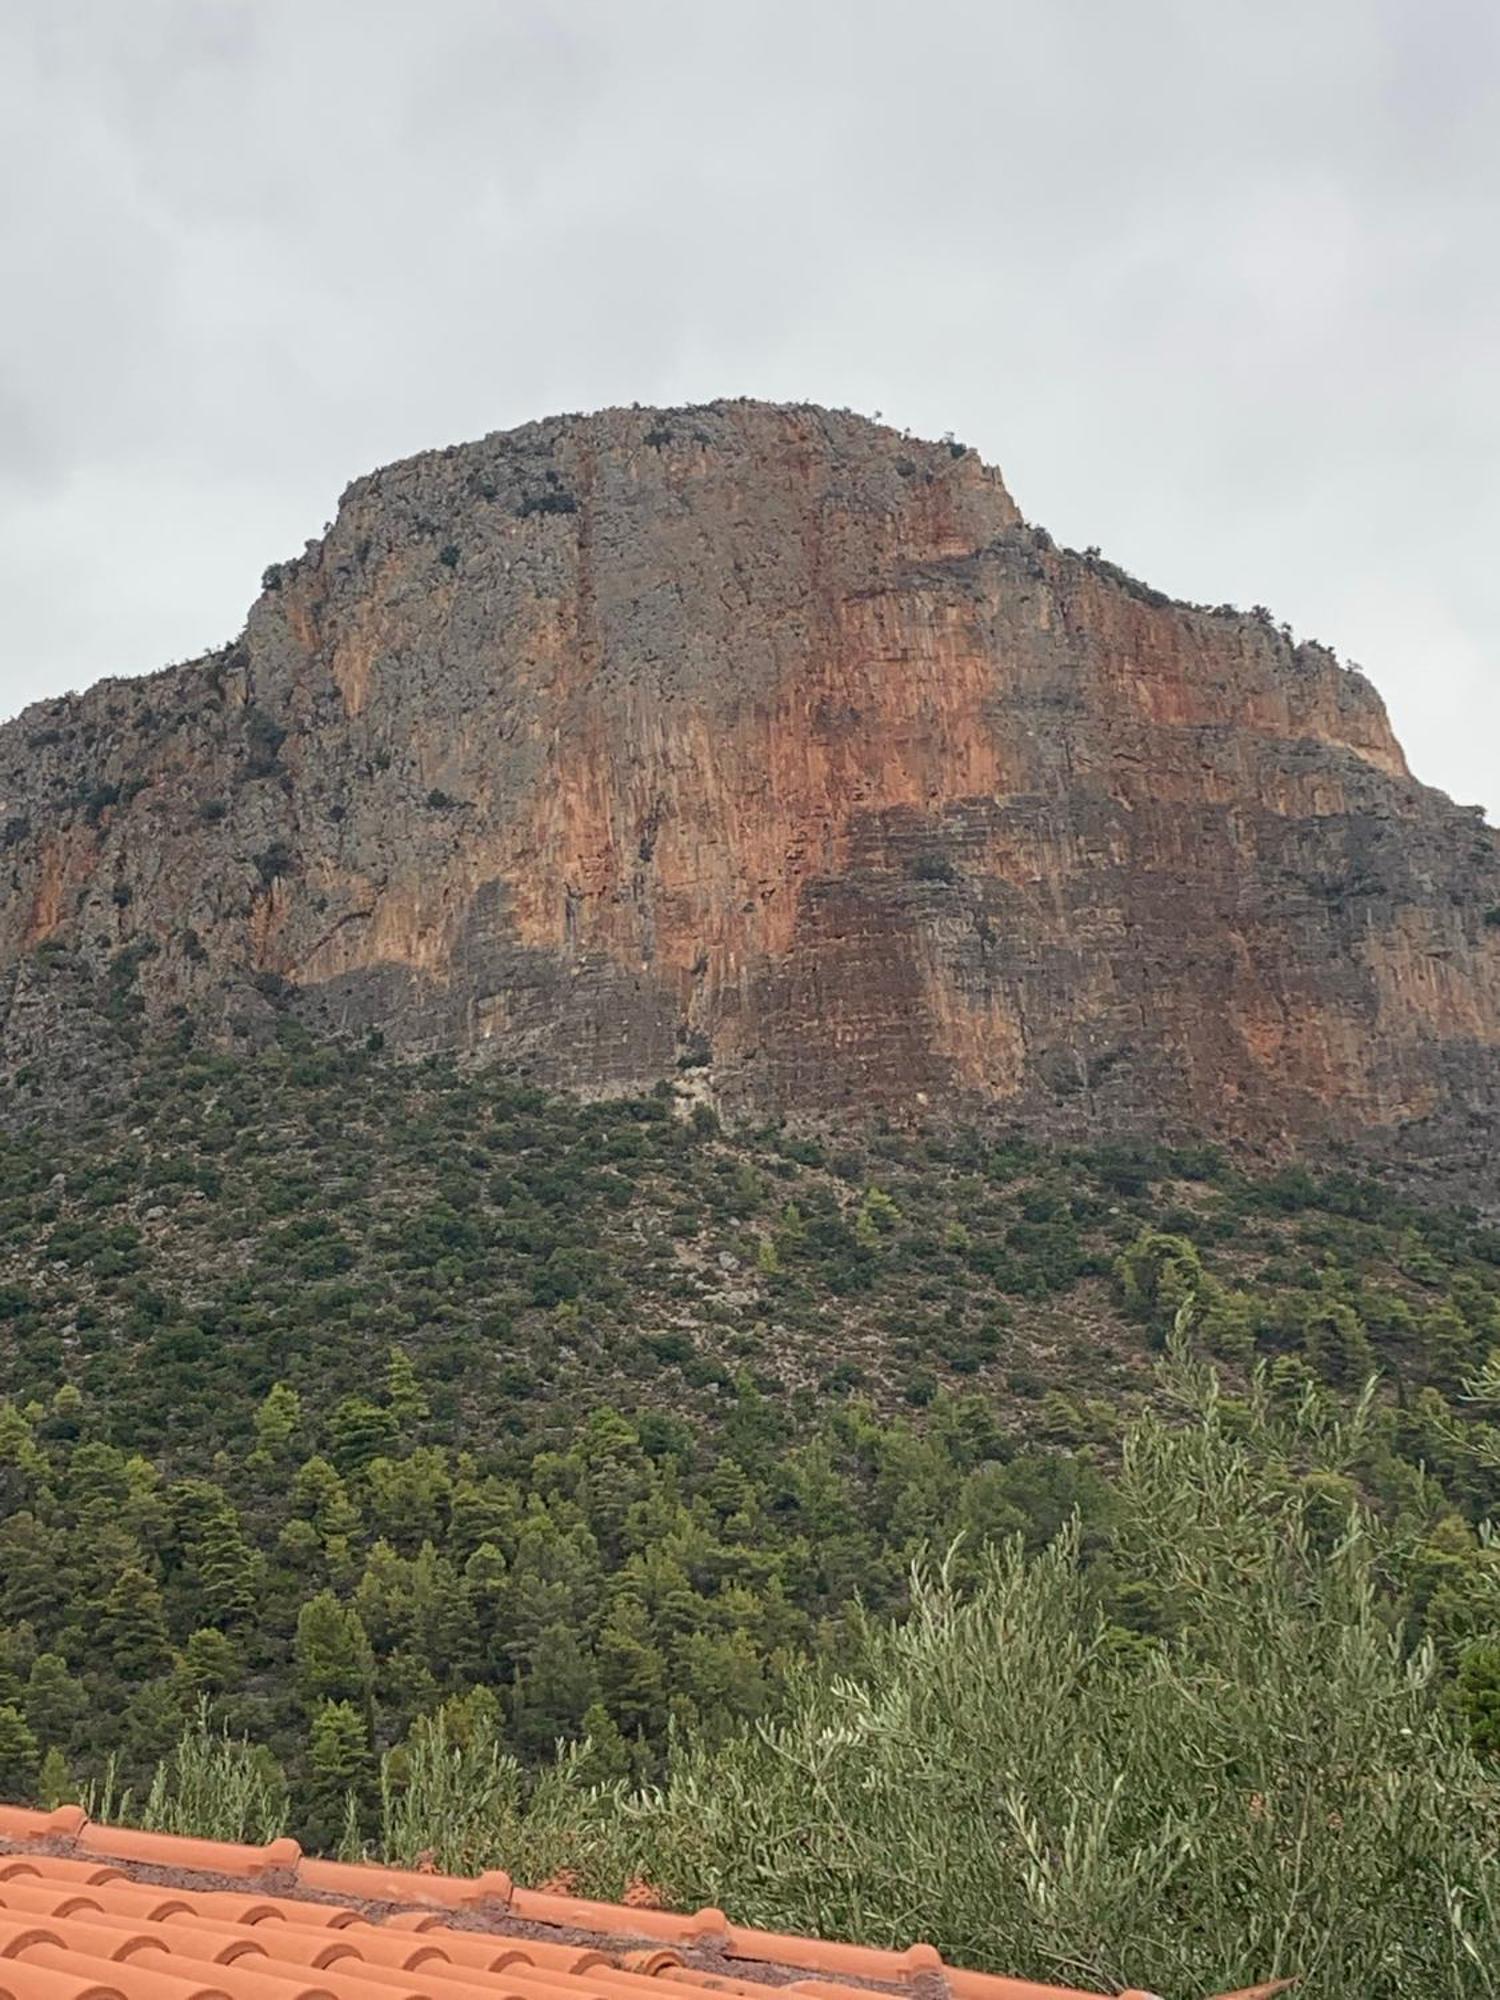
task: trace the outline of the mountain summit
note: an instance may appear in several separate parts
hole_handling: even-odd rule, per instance
[[[586,1092],[635,1091],[668,1077],[731,1113],[1005,1118],[1062,1137],[1194,1132],[1277,1151],[1348,1141],[1472,1151],[1500,1128],[1500,841],[1478,816],[1412,780],[1374,689],[1321,646],[1295,643],[1264,614],[1183,606],[1025,524],[998,474],[958,443],[920,443],[846,413],[740,401],[549,420],[393,465],[350,486],[327,535],[271,570],[238,642],[198,661],[35,706],[0,732],[0,1052],[11,1075],[63,1061],[91,1020],[192,1018],[217,1035],[263,1035],[288,1010],[320,1029],[382,1032],[393,1048],[482,1052]]]

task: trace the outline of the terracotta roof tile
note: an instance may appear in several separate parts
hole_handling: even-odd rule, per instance
[[[85,1821],[74,1836],[76,1849],[81,1854],[200,1872],[209,1872],[253,1878],[269,1872],[289,1872],[298,1869],[301,1848],[291,1839],[275,1841],[265,1846],[234,1845],[130,1828],[103,1826]]]
[[[356,1908],[230,1890],[218,1891],[195,1891],[190,1903],[183,1906],[201,1916],[216,1921],[245,1925],[292,1922],[303,1928],[336,1929],[362,1921],[360,1913]]]
[[[500,1869],[472,1878],[304,1857],[295,1841],[229,1844],[88,1823],[76,1806],[45,1813],[0,1806],[0,2000],[665,2000],[665,1991],[697,1988],[760,2000],[774,1987],[799,2000],[871,2000],[872,1991],[919,2000],[1103,2000],[1101,1995],[949,1967],[927,1942],[894,1951],[734,1925],[715,1907],[683,1915],[656,1907],[656,1891],[639,1888],[628,1903],[608,1904],[549,1889],[517,1888]]]
[[[763,1989],[758,1983],[722,1973],[706,1971],[700,1968],[680,1964],[663,1968],[656,1976],[680,1984],[707,1988],[716,1991],[744,1995],[762,1995]]]
[[[0,1838],[18,1841],[40,1840],[52,1837],[72,1837],[88,1822],[81,1807],[68,1805],[46,1812],[0,1804]]]
[[[96,1884],[127,1879],[120,1870],[106,1864],[52,1856],[47,1859],[47,1872],[49,1879],[87,1884]],[[36,1876],[39,1872],[39,1862],[20,1854],[0,1854],[0,1880]]]
[[[176,1892],[153,1886],[136,1885],[117,1877],[99,1885],[78,1885],[69,1881],[51,1882],[45,1875],[0,1879],[0,1907],[61,1917],[78,1912],[116,1913],[156,1922],[164,1921],[175,1913],[193,1913],[193,1905]]]
[[[0,1963],[0,1995],[5,2000],[121,2000],[118,1988],[54,1972],[37,1965],[17,1961],[10,1964]]]

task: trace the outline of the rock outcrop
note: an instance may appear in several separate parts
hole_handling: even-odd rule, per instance
[[[381,1029],[393,1046],[493,1054],[551,1083],[615,1092],[676,1078],[731,1113],[999,1117],[1058,1135],[1197,1132],[1276,1151],[1354,1140],[1477,1150],[1494,1137],[1500,1102],[1500,845],[1480,817],[1413,781],[1373,688],[1318,645],[1297,645],[1264,616],[1182,606],[1025,525],[997,473],[960,445],[918,443],[845,413],[735,402],[552,420],[398,464],[353,484],[325,538],[271,571],[239,641],[209,658],[36,706],[0,733],[0,1048],[12,1073],[67,1045],[79,994],[165,1022],[184,1010],[216,1034],[258,1034],[283,1009],[335,1030]]]

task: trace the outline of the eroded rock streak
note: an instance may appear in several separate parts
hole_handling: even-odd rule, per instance
[[[1272,1149],[1408,1131],[1429,1147],[1484,1144],[1500,1098],[1500,858],[1492,829],[1411,778],[1374,689],[1319,646],[1296,646],[1264,618],[1181,607],[1026,527],[997,474],[960,447],[916,443],[846,414],[732,403],[551,421],[393,466],[351,486],[327,537],[269,576],[238,643],[207,659],[39,706],[0,732],[0,1003],[7,1063],[37,1063],[57,1037],[67,983],[43,977],[48,955],[69,954],[103,987],[128,979],[154,1018],[183,1006],[218,1033],[253,1032],[282,1007],[341,1029],[380,1027],[398,1047],[494,1052],[546,1081],[611,1092],[687,1075],[731,1113],[1000,1116],[1063,1135],[1198,1131]]]

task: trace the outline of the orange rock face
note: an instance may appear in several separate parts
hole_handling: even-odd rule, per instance
[[[1500,858],[1492,830],[1412,779],[1369,683],[1259,618],[1180,606],[1025,526],[997,474],[959,446],[918,444],[845,414],[735,403],[554,421],[394,466],[352,486],[326,539],[272,573],[238,644],[209,659],[37,708],[0,733],[5,1048],[12,1063],[35,1059],[61,1004],[36,966],[65,953],[97,989],[127,983],[151,1015],[184,1005],[224,1033],[255,1032],[282,1007],[334,1029],[380,1028],[401,1048],[460,1048],[517,1063],[544,1081],[614,1092],[676,1076],[731,1113],[1002,1117],[1063,1135],[1198,1132],[1274,1149],[1401,1132],[1432,1149],[1476,1142],[1500,1103]]]

